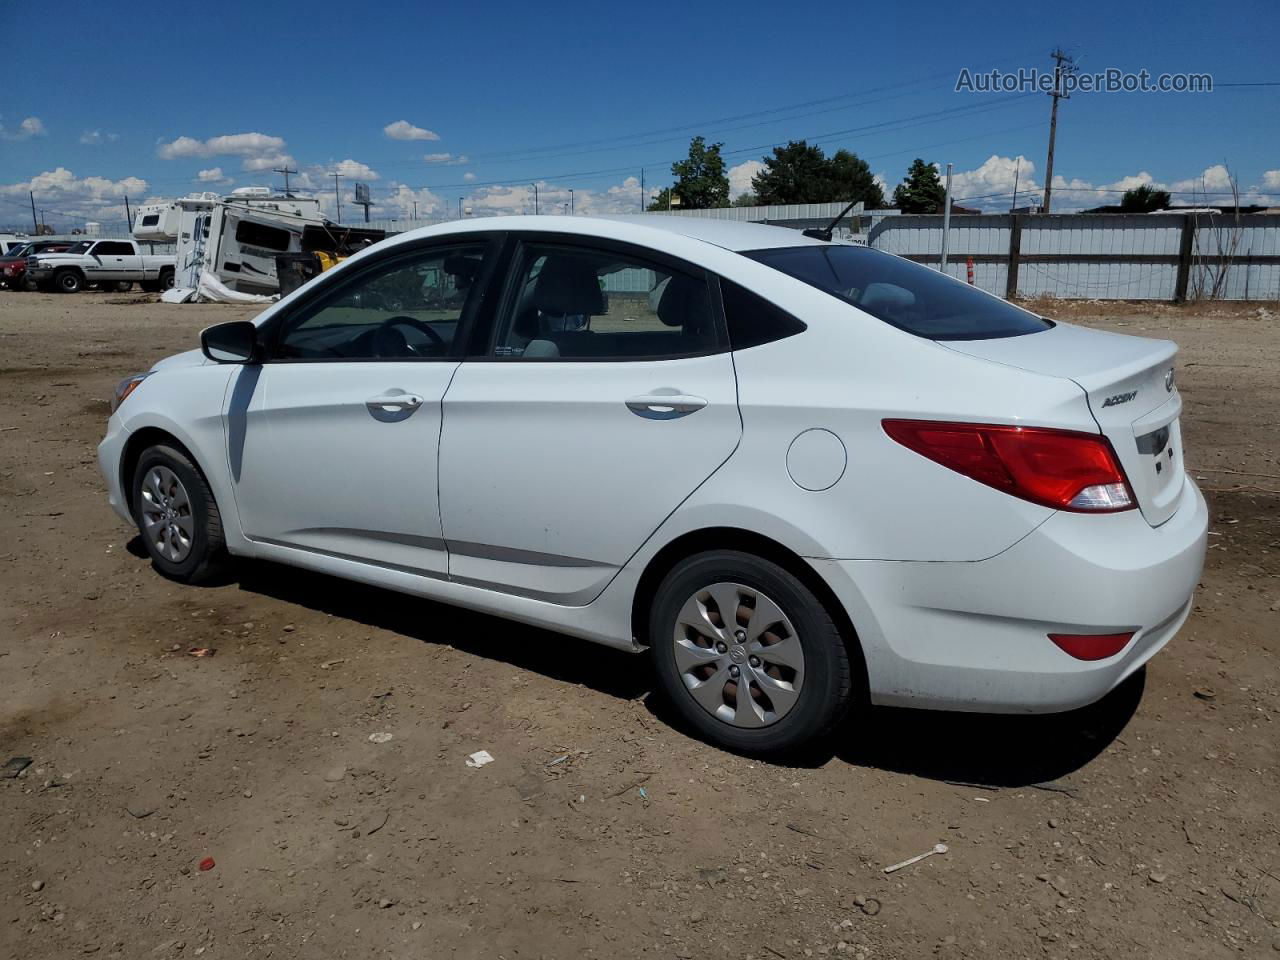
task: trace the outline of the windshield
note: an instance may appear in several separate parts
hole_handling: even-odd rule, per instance
[[[7,258],[24,258],[29,255],[32,245],[30,244],[23,244],[12,248],[3,256]]]
[[[920,337],[937,340],[973,340],[1011,337],[1044,331],[1053,325],[1048,321],[930,268],[862,246],[826,244],[746,252],[748,257],[802,281],[860,309],[885,322]]]
[[[86,253],[92,244],[92,241],[80,241],[69,247],[65,252],[75,254]]]

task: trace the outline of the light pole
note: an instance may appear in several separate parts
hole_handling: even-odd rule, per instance
[[[538,188],[536,182],[531,184],[534,192],[534,214],[538,215],[539,211]]]
[[[458,197],[458,218],[461,220],[463,216],[463,197]]]
[[[574,190],[570,187],[568,191],[569,195],[569,209],[570,215],[574,215]]]
[[[414,217],[415,221],[418,219],[418,203],[416,199],[413,202]]]

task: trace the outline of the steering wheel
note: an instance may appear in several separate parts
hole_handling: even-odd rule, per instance
[[[409,326],[422,333],[437,346],[446,351],[448,346],[441,336],[425,321],[418,318],[406,315],[398,315],[387,319],[380,324],[377,333],[380,334],[399,325]],[[406,347],[415,354],[419,352],[400,334],[400,339],[404,341]]]

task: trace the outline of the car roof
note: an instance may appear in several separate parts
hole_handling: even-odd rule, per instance
[[[483,231],[550,232],[618,239],[643,240],[660,247],[664,236],[676,235],[736,252],[752,250],[810,245],[821,245],[826,242],[804,236],[799,230],[748,222],[655,214],[587,216],[536,215],[485,217],[443,223],[398,235],[392,242],[397,244],[413,238]]]

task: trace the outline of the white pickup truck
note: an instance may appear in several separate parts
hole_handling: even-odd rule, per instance
[[[171,255],[142,254],[137,242],[132,240],[84,240],[76,243],[64,252],[33,255],[27,259],[27,277],[42,289],[73,293],[92,285],[127,291],[135,281],[145,290],[154,292],[172,287],[174,282],[176,258]]]

